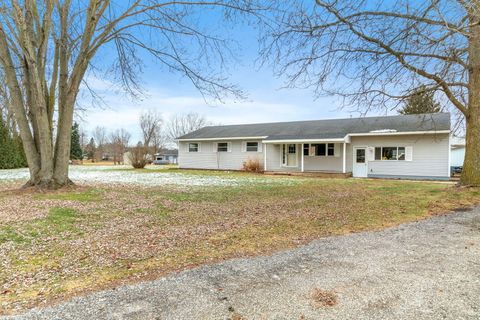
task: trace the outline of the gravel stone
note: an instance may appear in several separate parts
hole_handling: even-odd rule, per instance
[[[480,319],[480,207],[470,211],[445,215],[376,232],[366,232],[317,240],[306,246],[264,257],[231,260],[219,264],[197,268],[168,276],[154,281],[135,284],[76,298],[59,305],[43,309],[34,309],[23,315],[3,318],[8,319],[221,319],[450,319]],[[336,305],[316,308],[312,302],[310,293],[316,288],[336,294]]]

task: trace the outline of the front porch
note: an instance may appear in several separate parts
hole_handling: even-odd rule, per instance
[[[312,140],[299,142],[294,140],[284,141],[263,141],[265,150],[264,155],[264,171],[273,174],[284,174],[295,175],[302,174],[306,176],[350,176],[350,170],[348,170],[347,157],[348,152],[347,147],[347,142],[343,139],[331,139],[327,140]]]

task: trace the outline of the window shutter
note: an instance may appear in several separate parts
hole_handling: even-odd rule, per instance
[[[216,153],[218,149],[218,143],[217,142],[213,142],[212,144],[213,146],[213,152]]]
[[[258,147],[257,151],[259,152],[263,152],[262,151],[263,144],[260,142],[258,142]]]
[[[232,152],[232,144],[233,143],[229,142],[227,144],[227,152]]]
[[[409,146],[405,147],[405,160],[408,161],[412,161],[413,159],[413,148],[412,146]]]
[[[335,157],[339,157],[340,155],[340,145],[339,143],[335,143],[334,146],[334,155]]]
[[[311,145],[309,149],[309,156],[315,156],[316,152],[316,147]]]
[[[241,145],[242,151],[242,152],[246,152],[246,146],[247,142],[243,141],[242,142],[242,147]]]
[[[375,159],[375,148],[373,147],[367,147],[366,151],[367,155],[366,154],[367,161],[374,161]]]

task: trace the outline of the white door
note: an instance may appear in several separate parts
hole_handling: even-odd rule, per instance
[[[353,176],[356,177],[367,177],[368,171],[368,166],[366,156],[366,148],[362,147],[357,147],[359,148],[354,148],[353,170]]]

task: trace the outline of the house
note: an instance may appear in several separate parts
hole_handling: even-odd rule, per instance
[[[241,170],[243,162],[249,159],[258,159],[266,172],[309,172],[352,173],[354,177],[402,178],[417,179],[449,179],[450,171],[450,113],[437,113],[435,114],[407,115],[307,121],[217,126],[205,127],[178,138],[179,150],[179,168],[186,168],[232,170]]]
[[[177,164],[178,152],[178,150],[174,149],[170,150],[168,149],[164,149],[166,150],[161,150],[160,152],[155,154],[155,158],[153,162],[155,164]]]
[[[465,138],[454,136],[452,136],[450,146],[451,144],[451,167],[463,167],[463,164],[465,156]]]

